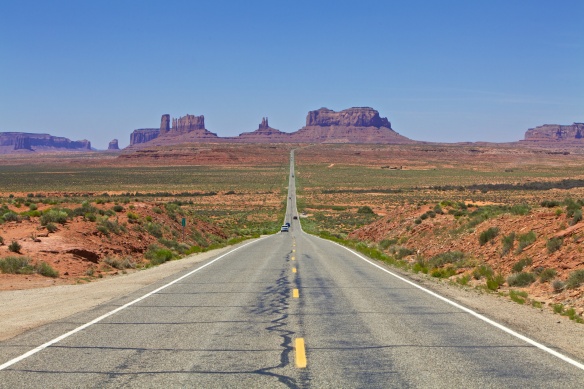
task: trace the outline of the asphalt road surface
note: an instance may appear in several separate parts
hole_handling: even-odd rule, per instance
[[[272,388],[277,387],[358,388],[425,387],[429,388],[478,387],[546,387],[584,387],[584,371],[580,362],[563,360],[377,267],[338,245],[303,233],[296,216],[293,158],[292,154],[287,217],[291,224],[290,232],[284,232],[238,246],[234,251],[197,265],[192,269],[113,302],[29,332],[0,344],[0,388],[36,387],[48,388],[123,387]]]

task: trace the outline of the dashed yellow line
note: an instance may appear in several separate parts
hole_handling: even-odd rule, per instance
[[[297,269],[296,268],[292,268],[292,272],[295,273],[297,272]]]
[[[296,338],[295,341],[295,357],[296,367],[299,368],[306,368],[307,364],[305,348],[304,339],[302,338]]]
[[[299,298],[299,290],[297,289],[293,289],[293,298]]]
[[[292,255],[291,260],[294,261],[295,259],[294,255],[293,257]]]
[[[293,254],[296,250],[294,249],[292,249]]]

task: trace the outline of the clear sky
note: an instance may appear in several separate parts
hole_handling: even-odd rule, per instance
[[[187,114],[205,115],[206,128],[222,137],[255,130],[264,115],[268,117],[272,127],[291,133],[304,125],[307,111],[325,107],[338,111],[355,106],[371,106],[390,119],[395,130],[411,139],[433,141],[513,141],[522,139],[526,129],[540,125],[584,122],[584,0],[518,0],[282,1],[257,1],[49,0],[0,0],[0,131],[45,132],[74,139],[89,139],[94,147],[104,150],[110,140],[117,137],[124,148],[133,129],[158,127],[162,113],[177,117]]]

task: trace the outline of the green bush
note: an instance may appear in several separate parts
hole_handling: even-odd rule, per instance
[[[374,214],[374,211],[368,206],[363,206],[358,208],[357,213],[362,214]]]
[[[5,221],[8,222],[13,221],[17,222],[21,220],[20,216],[16,213],[11,211],[9,211],[2,216]]]
[[[552,287],[554,291],[554,292],[558,293],[562,291],[565,287],[566,286],[565,283],[560,280],[556,280],[552,282]]]
[[[512,232],[512,233],[502,238],[502,250],[501,255],[504,256],[512,250],[514,246],[515,236],[515,232]]]
[[[17,241],[13,240],[8,247],[9,251],[16,253],[19,253],[22,247]]]
[[[156,247],[152,247],[146,252],[145,257],[150,260],[150,265],[158,265],[173,259],[173,254],[171,250],[162,248]]]
[[[20,257],[10,256],[0,260],[0,272],[7,274],[32,274],[34,271],[34,267],[30,263],[30,258],[26,257]]]
[[[542,283],[551,281],[552,279],[556,277],[556,270],[551,268],[546,268],[548,269],[544,269],[540,274],[540,282],[542,282]]]
[[[428,265],[432,268],[437,268],[442,266],[448,264],[458,263],[464,260],[465,256],[463,252],[457,251],[451,251],[442,253],[432,258],[428,261]]]
[[[487,276],[486,285],[488,289],[494,291],[498,290],[500,286],[501,286],[505,283],[505,279],[504,278],[501,274],[496,274],[498,275],[493,275]]]
[[[520,304],[524,304],[528,295],[527,293],[523,291],[519,291],[511,290],[509,294],[509,296],[511,299],[511,300]]]
[[[572,220],[570,221],[570,225],[574,225],[581,221],[583,217],[582,214],[582,210],[576,210],[574,212]]]
[[[578,287],[583,284],[584,284],[584,269],[580,269],[582,270],[577,270],[573,271],[570,273],[566,282],[566,287],[570,289],[573,289]]]
[[[528,246],[532,244],[536,241],[536,235],[534,231],[529,231],[531,232],[517,236],[518,244],[519,242],[518,247],[515,252],[516,254],[520,253]]]
[[[57,223],[64,224],[67,222],[68,216],[67,212],[66,212],[62,210],[53,210],[53,209],[47,211],[41,215],[40,220],[41,226],[45,226],[49,223]]]
[[[57,231],[58,229],[56,225],[52,223],[46,223],[48,224],[44,227],[46,228],[48,232],[53,233]]]
[[[482,278],[482,277],[491,278],[493,277],[494,273],[493,269],[488,265],[484,264],[479,266],[473,270],[473,278],[474,278],[478,280]]]
[[[512,270],[517,273],[521,272],[525,267],[531,265],[532,263],[532,259],[528,257],[521,259],[513,265]]]
[[[482,232],[479,237],[479,242],[481,246],[485,244],[493,239],[497,236],[499,232],[499,228],[495,227],[490,227],[490,228]]]
[[[507,282],[509,286],[513,286],[524,287],[529,285],[536,281],[536,276],[532,273],[525,272],[521,272],[519,273],[514,274],[510,275],[507,279]]]
[[[430,273],[432,277],[441,278],[448,278],[456,274],[456,270],[453,267],[449,266],[447,267],[434,269]]]
[[[114,205],[112,209],[114,210],[112,211],[118,212],[122,212],[124,209],[122,205],[117,204],[115,205]]]
[[[568,199],[564,200],[564,204],[566,207],[566,216],[567,218],[571,218],[574,216],[575,212],[582,209],[582,206],[577,202],[572,199],[568,198]]]
[[[547,240],[546,247],[547,249],[550,254],[555,252],[559,250],[563,242],[562,238],[554,237]]]
[[[155,223],[148,223],[146,226],[146,230],[153,236],[157,238],[161,238],[163,236],[162,229],[160,225]]]
[[[136,267],[136,264],[131,257],[122,258],[114,257],[107,257],[102,261],[111,267],[120,270],[134,268]]]
[[[553,208],[558,206],[561,204],[557,201],[545,200],[540,203],[540,204],[542,207]]]
[[[36,272],[41,275],[48,277],[50,277],[55,278],[59,276],[59,272],[53,268],[48,264],[48,263],[40,261],[35,267]]]

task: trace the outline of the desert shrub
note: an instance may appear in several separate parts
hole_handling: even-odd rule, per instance
[[[46,228],[48,232],[53,233],[57,231],[58,229],[56,225],[52,223],[47,223],[45,227]]]
[[[118,213],[123,211],[124,209],[122,205],[121,205],[118,204],[114,205],[112,209],[113,209],[114,212],[118,212]]]
[[[405,257],[414,253],[414,250],[401,246],[395,246],[395,245],[390,248],[390,252],[394,257],[394,258],[399,260]]]
[[[576,210],[574,212],[572,220],[570,221],[570,225],[574,225],[581,221],[583,217],[582,214],[582,210]]]
[[[505,280],[503,276],[500,274],[496,274],[498,275],[491,275],[487,277],[486,283],[487,289],[494,291],[498,290],[500,286],[504,284]]]
[[[84,219],[91,222],[95,222],[97,219],[96,215],[93,213],[88,213],[84,214]]]
[[[490,278],[488,277],[493,277],[494,273],[493,269],[488,265],[486,264],[482,264],[473,270],[473,278],[477,279],[478,280],[482,278],[483,277]]]
[[[515,252],[516,254],[520,253],[528,246],[532,244],[536,241],[536,235],[534,231],[527,232],[529,233],[519,235],[517,238],[518,244],[518,246]]]
[[[567,218],[571,218],[573,217],[575,212],[582,209],[582,205],[572,199],[568,198],[564,200],[564,204],[566,207],[566,216]]]
[[[562,291],[565,287],[565,283],[560,280],[556,280],[552,282],[552,287],[554,291],[554,292],[558,293]]]
[[[457,251],[450,251],[438,255],[432,258],[428,261],[428,265],[432,268],[440,267],[446,264],[451,264],[463,261],[465,256],[463,252]]]
[[[444,214],[444,212],[440,204],[438,204],[434,207],[433,211],[437,214],[441,214],[440,215]]]
[[[109,232],[110,233],[107,227],[103,225],[98,225],[96,228],[98,232],[99,232],[107,236],[109,236]]]
[[[584,284],[584,269],[580,269],[582,270],[577,270],[573,271],[569,274],[568,278],[566,281],[566,287],[570,289],[573,289],[578,287],[583,284]]]
[[[422,219],[420,218],[416,218],[414,221],[415,224],[420,224],[422,223]]]
[[[136,213],[130,212],[128,212],[127,215],[128,221],[131,223],[136,223],[138,221],[139,217]]]
[[[40,261],[35,267],[35,269],[37,273],[46,277],[50,277],[55,278],[59,276],[59,272],[53,268],[48,264],[48,263]]]
[[[26,257],[9,256],[0,260],[0,272],[7,274],[32,274],[34,271],[34,267],[30,263],[30,258]]]
[[[508,296],[512,299],[511,300],[520,304],[524,304],[528,295],[527,292],[523,291],[519,291],[511,290]]]
[[[49,223],[55,223],[66,224],[68,217],[68,213],[63,210],[59,210],[51,209],[42,214],[40,218],[40,222],[42,226],[46,226]]]
[[[517,286],[522,287],[527,286],[535,282],[536,278],[534,274],[533,273],[525,272],[521,272],[511,275],[507,278],[507,282],[509,286]]]
[[[34,211],[38,209],[38,208],[37,204],[32,203],[29,205],[29,209],[32,211]]]
[[[549,268],[545,269],[540,273],[540,282],[542,282],[542,283],[551,281],[556,275],[557,274],[555,269]]]
[[[547,249],[550,254],[555,252],[560,249],[561,246],[563,242],[562,238],[554,237],[547,240],[546,247]]]
[[[21,246],[17,241],[13,240],[9,245],[8,247],[9,251],[16,253],[19,253],[22,247]]]
[[[540,203],[540,204],[542,207],[553,208],[558,206],[561,204],[557,201],[549,200],[545,200]]]
[[[362,214],[374,214],[374,211],[368,206],[363,206],[358,208],[357,213]]]
[[[426,220],[428,218],[428,214],[426,213],[425,213],[421,215],[420,218],[422,220]]]
[[[481,246],[485,244],[493,239],[497,236],[499,232],[499,228],[495,227],[490,227],[490,228],[482,232],[479,237],[479,242]]]
[[[515,232],[512,232],[512,233],[502,238],[502,250],[501,255],[504,256],[512,250],[514,246],[515,236]]]
[[[468,275],[464,275],[464,276],[457,278],[456,281],[459,284],[464,286],[467,285],[470,280],[470,276]]]
[[[151,210],[155,213],[158,214],[162,214],[163,212],[163,210],[162,209],[158,207],[155,207]]]
[[[155,223],[148,223],[146,226],[146,230],[153,236],[157,238],[161,238],[163,236],[162,229],[160,225]]]
[[[396,244],[398,240],[396,239],[384,239],[379,243],[379,247],[384,250],[389,248],[392,245]]]
[[[173,259],[173,254],[171,250],[158,247],[159,246],[153,246],[145,253],[145,257],[150,260],[150,265],[158,265]]]
[[[528,257],[521,259],[513,265],[512,270],[517,273],[521,272],[525,267],[531,265],[532,263],[532,259]]]
[[[434,269],[430,273],[432,277],[441,278],[448,278],[456,274],[456,269],[450,266],[447,267]]]
[[[3,219],[8,222],[13,221],[17,222],[21,220],[20,216],[17,213],[10,211],[3,215]]]
[[[516,204],[518,205],[513,205],[509,210],[511,214],[515,215],[519,215],[523,216],[528,214],[531,208],[528,204]]]

